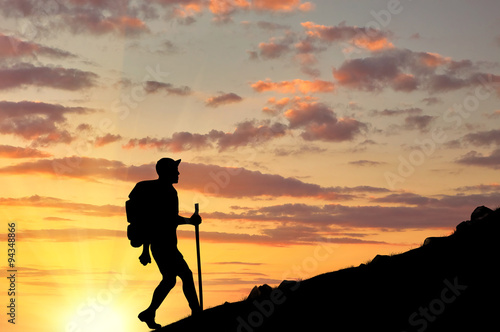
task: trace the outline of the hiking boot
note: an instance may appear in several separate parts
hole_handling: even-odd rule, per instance
[[[156,323],[155,320],[155,312],[145,310],[138,315],[139,320],[146,323],[149,328],[154,330],[157,329],[161,328],[161,325]]]

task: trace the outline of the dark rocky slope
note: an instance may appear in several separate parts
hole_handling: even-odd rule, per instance
[[[266,285],[256,288],[248,299],[234,303],[227,303],[207,310],[195,317],[190,317],[160,329],[164,332],[179,331],[236,331],[240,332],[267,331],[479,331],[499,330],[499,320],[500,273],[497,264],[499,256],[500,210],[492,211],[486,208],[477,208],[469,221],[460,223],[452,235],[439,238],[428,238],[421,247],[393,256],[376,256],[370,263],[320,275],[298,283],[285,281],[277,288],[273,289]]]

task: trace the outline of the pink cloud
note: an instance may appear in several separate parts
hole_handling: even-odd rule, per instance
[[[500,199],[500,195],[496,191],[489,194],[477,194],[467,195],[459,194],[454,196],[446,195],[439,197],[427,197],[411,193],[392,193],[386,196],[372,199],[372,203],[382,203],[386,205],[349,206],[338,204],[312,205],[304,204],[286,204],[269,206],[243,211],[239,213],[228,213],[216,212],[208,214],[211,219],[256,221],[263,222],[287,222],[310,227],[314,226],[329,227],[336,225],[345,227],[362,228],[377,228],[397,230],[431,228],[452,229],[463,220],[467,220],[475,207],[482,205],[494,207]],[[394,206],[386,206],[390,203]]]
[[[31,23],[36,31],[36,33],[50,33],[49,31],[56,29],[60,30],[64,29],[76,34],[87,33],[97,35],[108,34],[137,35],[149,32],[149,30],[145,23],[138,17],[141,11],[139,8],[147,7],[146,5],[135,8],[131,7],[128,3],[123,1],[95,0],[70,0],[63,3],[59,2],[44,3],[34,0],[11,1],[6,0],[1,8],[4,15],[8,17],[20,17],[29,18]],[[50,17],[50,21],[46,22],[48,17]]]
[[[264,229],[261,234],[248,234],[220,232],[201,232],[201,236],[204,242],[217,243],[226,243],[255,244],[269,246],[281,246],[317,244],[319,242],[325,242],[333,244],[387,244],[386,242],[365,240],[346,236],[340,237],[335,234],[330,235],[327,231],[320,235],[315,229],[302,227],[293,227],[289,226],[286,228]],[[193,239],[193,232],[182,230],[177,230],[178,238],[189,239]]]
[[[286,178],[277,174],[266,174],[259,171],[253,171],[242,168],[221,167],[216,165],[196,164],[183,161],[178,168],[181,174],[178,189],[198,191],[209,196],[231,197],[235,198],[252,197],[312,197],[329,200],[341,200],[352,199],[356,193],[381,193],[388,192],[388,189],[367,186],[353,187],[323,187],[319,185],[305,182],[294,178]],[[155,170],[155,163],[146,164],[138,166],[128,166],[121,162],[99,158],[77,157],[70,157],[38,160],[25,162],[0,168],[0,174],[21,175],[42,175],[80,179],[90,181],[96,181],[100,179],[134,182],[157,178]],[[37,201],[37,197],[29,199],[41,204],[60,204],[59,200],[45,200]]]
[[[66,115],[71,114],[89,114],[97,111],[91,109],[80,107],[66,107],[61,105],[27,101],[17,102],[0,101],[0,134],[10,134],[27,140],[31,140],[33,145],[46,145],[56,143],[69,143],[75,138],[66,128],[67,122]]]
[[[273,59],[278,58],[292,50],[290,49],[295,40],[295,34],[289,31],[282,37],[274,37],[270,38],[268,42],[262,42],[258,45],[260,57],[264,59]]]
[[[234,93],[222,93],[220,95],[208,98],[205,102],[206,106],[213,107],[217,107],[228,104],[240,102],[244,99],[238,95]]]
[[[126,149],[137,147],[145,149],[155,148],[161,151],[166,151],[179,152],[194,149],[198,149],[216,146],[221,151],[231,148],[233,148],[266,142],[274,138],[283,136],[286,132],[286,126],[280,123],[270,123],[270,121],[257,121],[246,121],[238,123],[234,131],[227,133],[220,131],[212,130],[207,134],[200,134],[185,132],[176,132],[169,138],[152,138],[148,137],[139,139],[130,139],[128,143],[123,146]]]
[[[64,90],[75,91],[95,87],[98,76],[94,73],[86,71],[82,71],[77,69],[69,69],[58,67],[37,67],[33,65],[25,63],[21,63],[13,66],[0,68],[0,90],[5,90],[30,86],[43,87],[47,87]]]
[[[290,50],[289,45],[288,45],[284,43],[279,43],[275,41],[271,41],[267,43],[262,42],[258,45],[260,52],[261,57],[268,59],[272,59],[277,58],[288,52]]]
[[[223,132],[212,131],[207,135],[185,132],[176,132],[172,134],[172,137],[168,138],[154,138],[148,137],[137,139],[138,138],[130,139],[122,148],[129,149],[137,147],[143,149],[157,149],[160,151],[180,152],[193,149],[200,149],[210,147],[212,148],[211,141],[217,139],[223,135]]]
[[[324,104],[314,101],[310,102],[295,99],[291,106],[284,114],[285,118],[289,121],[289,125],[290,129],[299,128],[304,130],[301,134],[302,138],[309,141],[313,140],[334,141],[339,142],[353,139],[364,130],[366,130],[366,125],[352,118],[342,118],[338,119],[334,111]]]
[[[389,49],[364,58],[347,60],[339,67],[333,70],[333,75],[339,85],[355,89],[370,91],[379,91],[385,88],[390,88],[396,91],[410,92],[419,89],[433,93],[450,91],[470,86],[478,86],[500,78],[496,75],[489,75],[475,71],[475,66],[470,60],[456,61],[434,53],[416,52],[405,49]]]
[[[15,37],[11,36],[7,36],[1,33],[0,34],[0,58],[10,58],[26,56],[32,56],[41,55],[50,57],[58,59],[67,58],[72,58],[76,56],[65,51],[55,48],[46,47],[36,43],[23,41]]]

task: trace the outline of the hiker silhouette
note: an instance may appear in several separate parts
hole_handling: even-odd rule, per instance
[[[184,294],[194,315],[201,311],[196,292],[192,272],[177,247],[177,237],[176,232],[177,226],[186,224],[199,225],[202,221],[200,216],[196,213],[189,218],[179,217],[178,198],[177,192],[173,184],[178,183],[179,175],[178,166],[181,160],[174,160],[170,158],[161,158],[156,165],[156,171],[159,179],[138,182],[128,196],[135,206],[140,207],[140,212],[136,211],[141,220],[143,239],[142,243],[143,251],[139,258],[140,262],[144,265],[151,263],[150,248],[154,259],[162,275],[162,279],[154,291],[150,306],[138,315],[139,319],[147,324],[149,328],[156,329],[162,327],[155,320],[156,311],[176,283],[176,276],[180,277],[182,281]]]

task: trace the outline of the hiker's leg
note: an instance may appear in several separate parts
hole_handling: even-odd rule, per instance
[[[147,310],[155,312],[159,307],[170,291],[175,285],[176,283],[176,278],[174,275],[173,277],[169,276],[170,277],[163,277],[162,281],[159,284],[154,291],[151,303]]]
[[[156,288],[153,294],[152,300],[150,306],[145,310],[138,315],[139,319],[147,324],[149,328],[153,329],[157,329],[161,327],[161,325],[155,322],[156,311],[175,284],[176,279],[174,275],[172,279],[171,277],[166,278],[164,277],[160,283]]]
[[[170,291],[176,284],[176,274],[170,271],[172,263],[169,260],[168,252],[160,245],[157,243],[151,243],[151,251],[157,265],[162,276],[162,280],[156,288],[153,294],[150,306],[145,310],[154,313],[159,307]]]
[[[183,285],[183,291],[186,298],[193,313],[197,313],[200,311],[200,307],[194,283],[193,275],[186,262],[184,261],[181,271],[179,273],[179,277],[181,278]]]

